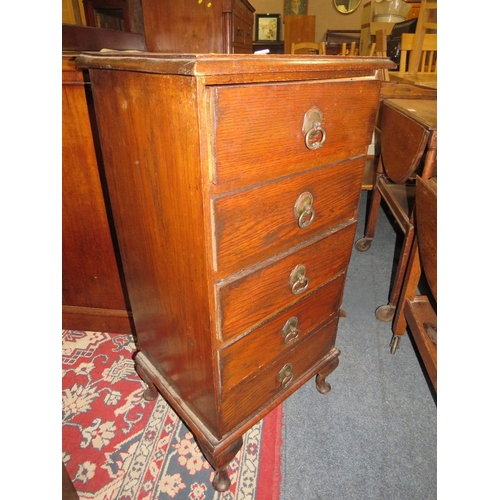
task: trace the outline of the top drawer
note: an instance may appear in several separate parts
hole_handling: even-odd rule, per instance
[[[366,148],[371,142],[380,82],[372,80],[344,80],[315,82],[270,84],[217,87],[211,88],[215,123],[213,182],[221,186],[221,191],[236,189],[366,153]],[[313,107],[317,107],[322,115],[321,126],[326,134],[322,147],[312,150],[307,147],[303,127],[305,114]]]

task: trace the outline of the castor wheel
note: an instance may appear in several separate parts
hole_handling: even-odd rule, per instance
[[[396,350],[399,348],[400,336],[394,335],[391,341],[390,346],[391,350],[391,354],[395,354]]]
[[[364,252],[370,249],[371,245],[372,239],[368,238],[362,238],[358,240],[357,240],[355,244],[355,248],[360,252]]]
[[[385,322],[389,322],[393,319],[395,312],[395,306],[390,305],[392,304],[388,304],[386,305],[380,306],[376,309],[375,313],[376,317],[379,321]]]

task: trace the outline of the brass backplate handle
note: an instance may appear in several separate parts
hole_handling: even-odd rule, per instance
[[[290,317],[285,324],[282,329],[285,344],[290,344],[294,342],[298,339],[300,335],[300,331],[298,328],[298,317]]]
[[[298,225],[301,229],[309,226],[313,221],[315,216],[315,212],[313,206],[313,195],[308,192],[304,192],[299,195],[296,201],[294,207],[294,213],[297,220]]]
[[[278,376],[278,380],[283,388],[285,388],[289,386],[292,382],[294,377],[293,370],[293,365],[290,363],[288,363],[283,366],[283,368],[279,371]]]
[[[298,264],[293,270],[290,275],[290,280],[291,290],[294,295],[297,295],[304,292],[308,289],[310,280],[306,276],[306,268],[303,264]]]
[[[326,132],[322,125],[323,116],[319,108],[313,106],[305,113],[303,122],[302,131],[305,135],[305,143],[307,148],[311,150],[316,150],[322,147],[326,140]]]

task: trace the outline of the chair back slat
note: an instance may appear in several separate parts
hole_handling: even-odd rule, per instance
[[[291,54],[309,54],[314,53],[320,55],[326,55],[326,42],[315,43],[313,42],[302,42],[300,43],[292,43],[291,48]]]

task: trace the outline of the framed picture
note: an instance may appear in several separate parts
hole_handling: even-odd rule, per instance
[[[255,14],[255,41],[258,42],[266,41],[267,42],[276,42],[280,41],[280,28],[281,14]]]
[[[308,5],[308,0],[284,0],[284,15],[307,15]]]

